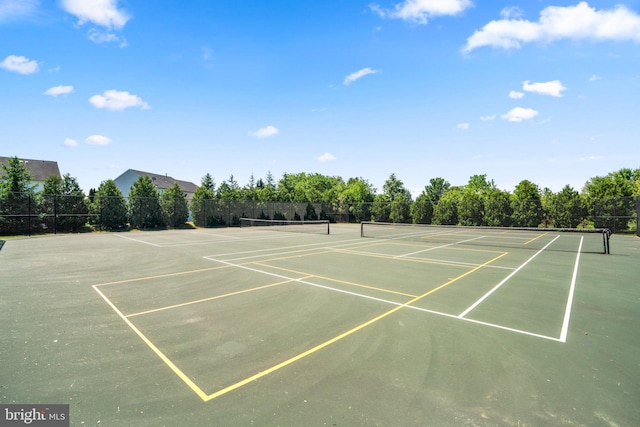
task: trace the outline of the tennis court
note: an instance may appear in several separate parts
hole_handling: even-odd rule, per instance
[[[0,338],[0,400],[4,403],[69,403],[71,425],[317,425],[342,426],[365,425],[513,426],[572,425],[632,426],[640,423],[640,336],[636,333],[640,311],[640,238],[613,235],[609,246],[601,234],[450,228],[332,224],[328,235],[325,225],[297,230],[285,226],[67,235],[9,239],[0,252],[0,310],[4,331]]]

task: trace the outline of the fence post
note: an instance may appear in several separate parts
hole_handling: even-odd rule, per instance
[[[28,195],[28,203],[27,220],[28,225],[27,234],[29,236],[31,236],[31,208],[32,196],[30,192]]]
[[[636,217],[636,234],[639,238],[640,236],[640,195],[639,195],[635,197]]]
[[[55,194],[53,195],[54,201],[54,210],[53,214],[54,218],[54,234],[57,234],[57,195]]]

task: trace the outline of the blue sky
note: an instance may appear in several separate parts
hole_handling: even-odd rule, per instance
[[[379,190],[392,172],[416,195],[434,177],[443,177],[454,185],[464,185],[472,174],[486,174],[498,187],[510,191],[524,178],[556,191],[568,184],[579,190],[589,178],[627,167],[640,168],[640,0],[604,1],[517,1],[447,0],[364,1],[164,0],[0,0],[0,155],[58,161],[62,172],[76,177],[85,191],[132,168],[196,182],[209,172],[218,184],[232,174],[242,186],[271,172],[277,180],[285,173],[303,172],[366,178]]]

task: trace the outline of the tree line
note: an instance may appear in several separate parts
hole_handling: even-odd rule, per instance
[[[345,179],[314,173],[286,173],[277,182],[270,172],[265,178],[255,179],[253,174],[246,185],[241,186],[232,175],[217,186],[211,174],[205,174],[190,201],[177,184],[161,192],[147,176],[140,176],[132,186],[127,201],[112,179],[105,181],[85,195],[76,178],[69,175],[48,177],[40,191],[35,191],[28,168],[15,156],[0,170],[0,233],[17,229],[22,213],[36,211],[46,226],[48,218],[55,218],[55,228],[60,231],[77,231],[96,224],[105,229],[179,227],[191,219],[196,226],[237,225],[240,217],[249,215],[272,219],[309,219],[324,218],[356,221],[367,220],[389,222],[464,225],[574,228],[579,227],[609,227],[617,231],[633,229],[636,223],[631,220],[636,209],[633,196],[640,195],[640,169],[623,169],[589,179],[579,192],[568,185],[556,193],[527,180],[520,181],[512,192],[499,189],[486,174],[472,175],[466,185],[453,186],[443,177],[431,178],[420,194],[414,200],[410,192],[395,174],[391,174],[379,191],[363,177]],[[291,204],[295,206],[289,213],[282,207],[269,210],[267,204]]]

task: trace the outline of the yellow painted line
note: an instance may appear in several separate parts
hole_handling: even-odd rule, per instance
[[[297,279],[293,279],[267,285],[252,288],[225,294],[202,299],[187,302],[164,307],[158,308],[136,313],[126,315],[125,317],[129,318],[131,317],[148,314],[161,311],[168,310],[209,301],[246,293],[277,286],[288,283],[291,283],[298,280],[304,280],[313,277],[313,275],[309,275]]]
[[[546,233],[541,234],[536,237],[531,239],[523,244],[526,245],[544,236],[548,234],[548,232],[544,232]]]
[[[472,269],[421,295],[416,297],[404,304],[396,307],[339,335],[324,342],[306,351],[288,359],[274,366],[218,391],[203,398],[199,393],[199,396],[205,401],[209,401],[241,387],[289,365],[326,347],[400,310],[405,307],[410,305],[465,277],[508,254],[505,252],[489,261]]]
[[[262,262],[267,262],[290,259],[299,258],[330,253],[335,252],[332,248],[331,250],[324,250],[319,252],[315,252],[300,254],[284,256],[273,258],[269,258],[259,261],[251,260],[253,261],[248,261],[244,263],[236,264],[239,265],[248,265],[253,263]]]
[[[401,258],[396,255],[381,255],[370,253],[357,252],[343,249],[336,249],[335,252],[346,253],[354,255],[363,256],[386,259],[390,260],[406,262],[410,262],[427,264],[442,265],[454,267],[465,268],[473,268],[470,266],[457,263],[450,263],[442,261],[435,261],[424,259],[424,260],[413,258]]]
[[[109,282],[94,285],[92,286],[100,287],[110,285],[128,283],[139,281],[149,280],[176,276],[203,272],[216,270],[230,267],[228,264],[223,266],[213,267],[209,268],[179,272],[175,273],[171,273],[160,275],[150,276],[138,278],[128,279],[119,281]]]
[[[208,395],[199,387],[181,370],[163,353],[128,319],[123,314],[98,288],[97,285],[92,286],[107,303],[127,324],[151,349],[165,364],[197,394],[201,399],[206,400]]]
[[[495,253],[499,254],[505,252],[498,250],[478,249],[474,249],[457,246],[449,246],[443,247],[431,246],[434,248],[438,248],[438,250],[450,250],[463,251],[476,252],[491,253]],[[420,244],[402,243],[395,241],[390,241],[386,244],[391,245],[406,247],[416,247],[425,248],[425,244]],[[347,252],[353,249],[357,249],[360,247],[350,247],[348,248],[340,248],[340,251]],[[390,259],[395,256],[389,255]],[[458,240],[453,240],[450,242],[454,242]]]
[[[443,250],[447,250],[466,251],[472,252],[491,253],[499,253],[497,254],[503,253],[503,251],[497,250],[481,249],[477,249],[465,248],[458,246],[449,246],[441,249]]]
[[[360,284],[352,282],[340,280],[314,274],[308,277],[315,277],[321,279],[330,281],[368,289],[373,290],[410,297],[413,298],[417,296],[414,295],[388,289],[375,287],[367,285]],[[300,272],[295,270],[289,269],[282,267],[278,267],[267,264],[263,262],[258,262],[254,263],[265,267],[289,272],[297,274],[308,274],[310,273]]]

